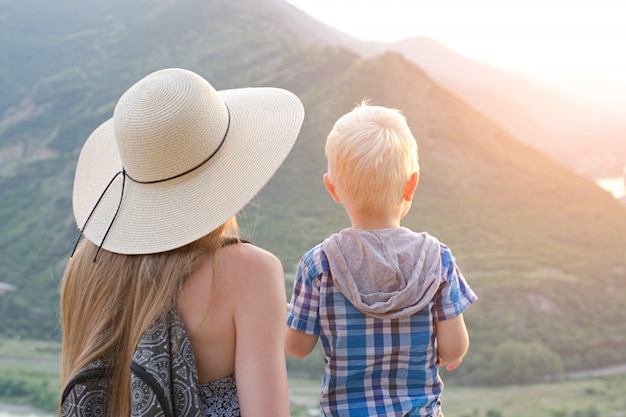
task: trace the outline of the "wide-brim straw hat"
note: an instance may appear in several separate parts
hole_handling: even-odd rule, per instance
[[[288,155],[299,133],[305,115],[302,103],[292,92],[277,88],[246,88],[217,91],[202,77],[188,70],[174,68],[156,71],[142,79],[125,92],[116,105],[112,118],[102,124],[89,136],[82,149],[78,160],[73,191],[73,208],[76,221],[84,236],[98,246],[112,252],[124,254],[146,254],[166,251],[186,245],[211,232],[237,214],[267,183]]]

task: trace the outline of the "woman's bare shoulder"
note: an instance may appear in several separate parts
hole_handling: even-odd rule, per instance
[[[255,321],[255,316],[263,317],[278,316],[284,313],[285,293],[284,274],[281,262],[277,257],[268,251],[250,244],[238,244],[225,247],[219,262],[222,276],[218,279],[226,284],[224,290],[231,295],[236,294],[236,300],[233,302],[236,316],[240,319],[239,324]],[[275,311],[278,305],[280,310]]]
[[[249,243],[242,243],[240,244],[235,244],[224,247],[220,259],[220,263],[224,270],[232,276],[249,281],[253,276],[257,279],[274,279],[278,276],[282,281],[284,277],[281,263],[277,256],[270,252],[264,249]]]
[[[258,246],[248,243],[243,242],[239,244],[234,244],[226,246],[222,249],[223,253],[223,259],[228,262],[230,262],[235,265],[244,265],[248,263],[257,264],[266,264],[269,266],[275,266],[276,264],[280,264],[278,257],[272,253]]]

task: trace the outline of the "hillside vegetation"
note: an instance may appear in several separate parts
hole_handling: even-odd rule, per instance
[[[467,387],[446,383],[442,399],[443,411],[447,417],[543,417],[547,415],[555,417],[589,417],[622,415],[626,390],[626,373],[575,379],[565,379],[559,382],[531,384],[525,386]],[[0,411],[7,411],[5,404],[22,407],[15,413],[26,416],[52,416],[57,408],[58,399],[62,390],[59,378],[59,363],[60,343],[51,341],[35,341],[0,338],[0,363],[3,371],[0,375]],[[310,411],[319,409],[319,379],[303,378],[291,373],[289,379],[289,394],[291,405],[291,415],[295,417],[311,415]],[[444,371],[443,377],[447,383],[449,374]]]
[[[363,99],[403,110],[419,143],[422,172],[414,206],[403,224],[417,231],[427,231],[449,245],[480,300],[465,315],[473,344],[463,367],[455,374],[459,382],[518,383],[555,376],[562,371],[626,362],[626,313],[623,308],[626,286],[626,210],[596,185],[517,140],[501,127],[456,97],[398,53],[389,53],[365,60],[344,49],[314,43],[290,23],[291,8],[277,7],[275,0],[198,0],[125,2],[118,0],[86,6],[72,0],[58,0],[53,6],[41,0],[25,3],[0,1],[0,280],[15,285],[18,290],[0,297],[0,335],[58,339],[58,285],[63,266],[78,234],[71,213],[71,187],[78,150],[92,130],[111,115],[116,100],[131,84],[153,70],[173,66],[191,69],[206,77],[217,89],[261,85],[285,87],[303,99],[307,115],[299,141],[279,172],[239,218],[245,237],[280,256],[287,275],[287,288],[300,255],[329,234],[349,225],[346,215],[327,195],[320,180],[325,171],[324,140],[334,121]],[[319,373],[320,363],[315,359],[290,362],[290,367]]]

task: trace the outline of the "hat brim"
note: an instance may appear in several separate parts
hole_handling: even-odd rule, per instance
[[[228,107],[231,120],[228,134],[222,146],[209,162],[182,177],[153,184],[142,184],[118,174],[123,168],[116,142],[112,118],[99,126],[88,138],[80,154],[76,170],[73,194],[73,208],[77,224],[87,239],[109,251],[124,254],[144,254],[168,251],[188,244],[211,232],[235,215],[266,185],[288,155],[299,133],[304,116],[304,109],[299,99],[291,91],[275,88],[242,88],[218,92]]]

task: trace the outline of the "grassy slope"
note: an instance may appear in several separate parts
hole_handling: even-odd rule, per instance
[[[442,409],[446,417],[494,417],[498,416],[515,417],[541,417],[550,416],[557,417],[580,416],[622,416],[626,407],[624,400],[626,393],[626,374],[578,380],[567,380],[556,383],[546,383],[523,386],[483,387],[479,386],[469,387],[446,385],[442,397]],[[319,403],[319,379],[317,381],[290,376],[289,384],[292,403],[298,406],[292,416],[306,416],[306,409],[315,409]]]

